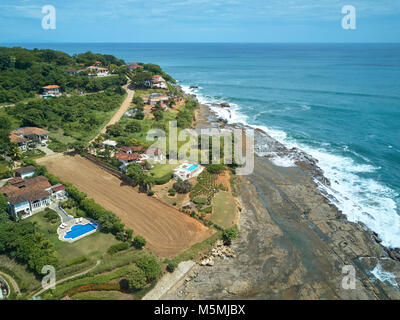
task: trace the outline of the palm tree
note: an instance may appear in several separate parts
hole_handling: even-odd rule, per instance
[[[21,159],[22,157],[22,153],[18,146],[12,146],[10,150],[10,156],[14,159]]]

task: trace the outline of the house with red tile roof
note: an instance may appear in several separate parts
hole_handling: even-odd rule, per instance
[[[49,132],[43,129],[35,127],[22,127],[24,128],[19,128],[11,131],[9,135],[10,141],[17,144],[21,151],[26,151],[30,147],[35,148],[38,144],[47,143],[48,139],[48,134]]]
[[[19,181],[16,179],[9,184],[1,188],[0,187],[0,192],[5,195],[8,200],[9,212],[17,219],[23,219],[32,215],[37,212],[41,211],[51,204],[51,185],[48,180],[48,179],[43,176],[38,176],[30,179]]]
[[[134,163],[142,164],[142,165],[148,160],[148,156],[145,154],[146,150],[144,147],[140,146],[131,146],[129,147],[121,147],[119,152],[115,154],[115,158],[119,161],[121,170],[126,171],[126,167],[131,164]]]

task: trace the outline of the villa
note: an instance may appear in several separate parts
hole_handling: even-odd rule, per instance
[[[48,134],[49,132],[40,128],[34,127],[24,127],[10,131],[10,141],[17,144],[21,151],[25,151],[29,148],[27,147],[36,148],[38,144],[46,144],[48,140]]]
[[[180,180],[185,180],[198,176],[204,169],[204,167],[200,165],[193,163],[185,162],[179,166],[174,169],[174,171],[173,175],[175,179]]]
[[[104,148],[107,146],[110,147],[115,148],[117,145],[118,144],[117,141],[111,140],[106,140],[101,143],[101,147]]]
[[[104,77],[109,75],[109,70],[107,68],[103,68],[96,66],[89,66],[86,70],[90,72],[89,76],[91,76]]]
[[[128,68],[130,71],[136,70],[139,66],[137,63],[133,62],[131,63],[129,63]]]
[[[61,91],[60,86],[56,85],[49,85],[42,88],[43,92],[42,96],[43,98],[54,97],[61,95]]]
[[[157,102],[164,103],[168,103],[169,99],[169,97],[165,95],[159,94],[160,93],[154,94],[154,93],[149,95],[148,102],[149,105],[154,106]]]
[[[163,76],[158,75],[154,75],[153,78],[152,83],[152,87],[160,88],[164,89],[168,88],[167,87],[166,81],[161,77]]]
[[[149,158],[147,154],[145,154],[145,148],[141,146],[131,146],[129,147],[122,147],[119,152],[115,155],[115,158],[121,163],[120,168],[122,170],[126,171],[126,167],[131,164],[134,163],[142,164],[143,165]]]
[[[8,204],[10,212],[16,220],[20,219],[24,219],[34,214],[43,210],[51,204],[52,200],[52,196],[57,199],[61,199],[61,196],[66,196],[66,187],[62,185],[58,185],[52,186],[46,177],[42,176],[38,176],[26,180],[19,177],[14,179],[9,180],[9,184],[1,188],[0,187],[0,192],[8,198]],[[63,190],[62,194],[58,193]]]

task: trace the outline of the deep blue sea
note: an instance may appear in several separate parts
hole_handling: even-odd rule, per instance
[[[332,183],[331,188],[325,190],[337,199],[335,203],[351,221],[361,221],[380,235],[385,245],[400,248],[400,44],[99,44],[81,44],[19,44],[27,48],[51,48],[65,51],[71,54],[88,51],[112,54],[129,62],[150,62],[158,64],[186,87],[196,85],[200,87],[196,92],[203,102],[228,102],[233,106],[231,115],[218,111],[232,122],[242,122],[261,127],[284,144],[299,147],[319,160],[319,164]],[[276,159],[276,163],[285,166],[291,166],[290,161]]]

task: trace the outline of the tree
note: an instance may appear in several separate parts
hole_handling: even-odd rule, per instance
[[[137,262],[137,266],[144,271],[147,281],[151,281],[158,278],[161,272],[161,266],[159,262],[153,257],[144,257]]]
[[[192,187],[192,184],[188,181],[187,180],[185,181],[179,180],[173,184],[173,189],[177,190],[175,191],[181,194],[185,194],[191,191]]]
[[[141,289],[145,287],[146,285],[146,275],[144,271],[140,268],[136,266],[134,266],[127,272],[126,277],[126,279],[130,288],[135,289]]]
[[[232,240],[236,239],[238,235],[238,229],[236,225],[231,228],[224,230],[223,234],[222,236],[225,243],[229,245],[231,244]]]
[[[160,110],[158,110],[153,113],[153,114],[156,121],[160,121],[162,120],[164,116],[162,111]]]
[[[126,129],[127,131],[132,133],[136,132],[140,132],[142,130],[142,126],[140,122],[136,120],[132,120],[126,125]]]
[[[124,130],[123,126],[119,123],[115,123],[117,124],[113,124],[107,127],[106,132],[108,134],[109,134],[114,137],[118,137],[124,134]]]
[[[8,205],[8,201],[6,197],[2,194],[0,194],[0,225],[2,224],[10,221],[8,211],[7,213]]]
[[[146,244],[146,242],[147,242],[145,238],[139,235],[134,238],[133,243],[134,247],[138,249],[142,249]]]
[[[138,110],[135,114],[135,119],[139,120],[143,120],[145,116],[144,112],[140,110]]]

